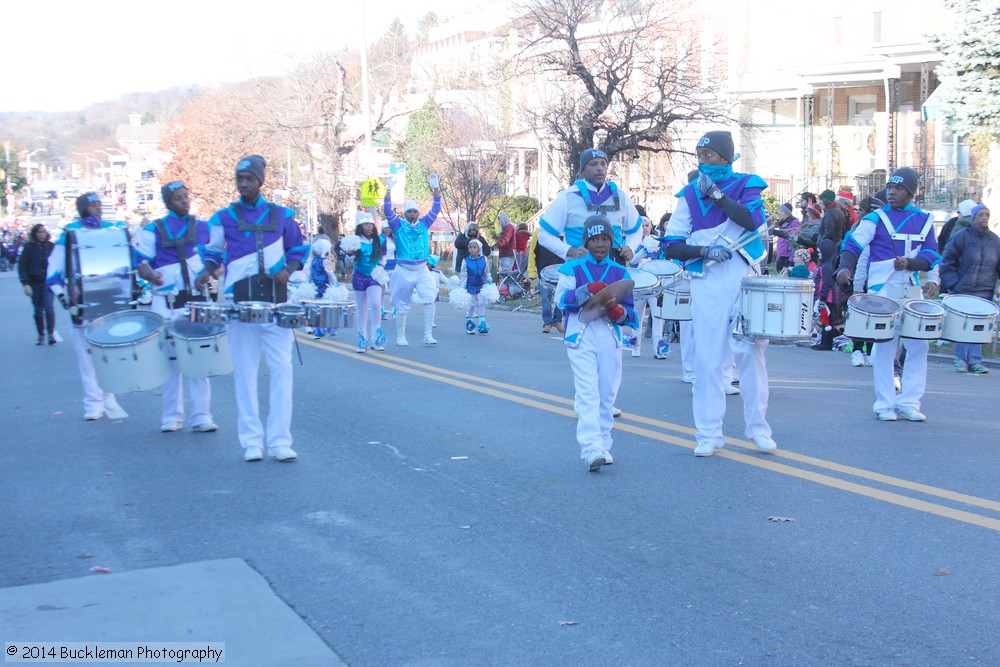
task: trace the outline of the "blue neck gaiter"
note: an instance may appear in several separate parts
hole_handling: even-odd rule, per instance
[[[717,184],[728,180],[732,178],[734,174],[731,164],[728,163],[724,165],[699,164],[698,169],[699,172],[708,176]]]

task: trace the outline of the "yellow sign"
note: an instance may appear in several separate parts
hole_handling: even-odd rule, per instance
[[[360,190],[360,204],[364,207],[377,207],[381,204],[386,194],[386,187],[379,179],[372,177],[362,183]]]

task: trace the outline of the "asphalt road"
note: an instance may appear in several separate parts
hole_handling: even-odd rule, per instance
[[[159,433],[159,398],[153,391],[119,397],[130,419],[84,423],[76,362],[69,344],[36,348],[29,304],[12,274],[0,274],[4,449],[0,527],[0,588],[84,576],[94,563],[120,572],[222,558],[244,558],[349,665],[994,665],[1000,663],[997,623],[1000,478],[997,402],[1000,369],[986,376],[956,375],[948,362],[930,364],[925,423],[878,423],[872,412],[871,369],[850,367],[848,354],[772,346],[768,354],[771,389],[770,419],[780,451],[764,456],[743,440],[741,398],[730,397],[725,431],[734,439],[719,456],[694,459],[690,385],[680,383],[679,349],[663,361],[626,357],[613,464],[597,474],[586,473],[575,443],[571,375],[561,341],[541,333],[540,317],[524,312],[492,312],[489,336],[466,336],[461,314],[439,303],[437,348],[392,346],[383,354],[355,354],[353,331],[322,342],[302,337],[303,366],[295,368],[295,464],[244,463],[235,436],[235,408],[230,377],[213,379],[216,434]],[[419,312],[410,319],[410,343],[418,343]],[[67,317],[59,312],[59,328],[67,337]]]

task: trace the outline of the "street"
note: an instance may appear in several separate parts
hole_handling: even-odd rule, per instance
[[[575,444],[572,376],[560,338],[543,334],[536,313],[490,311],[490,335],[465,335],[464,314],[438,303],[435,348],[420,346],[420,313],[410,317],[410,348],[395,347],[393,321],[386,322],[387,352],[356,354],[354,329],[319,342],[299,332],[302,367],[296,358],[293,433],[299,461],[243,463],[237,438],[232,378],[212,379],[216,433],[160,433],[160,397],[155,391],[118,396],[129,419],[84,422],[79,374],[70,344],[36,347],[30,307],[13,272],[0,274],[4,447],[0,588],[95,576],[88,568],[99,565],[118,573],[218,559],[242,559],[348,665],[994,665],[1000,663],[996,618],[1000,587],[1000,442],[997,411],[1000,368],[983,377],[955,373],[949,360],[931,360],[923,406],[927,423],[881,422],[874,418],[871,368],[851,368],[849,354],[772,345],[767,354],[772,393],[768,417],[780,450],[765,456],[744,439],[741,397],[728,398],[726,449],[709,459],[695,459],[690,385],[680,382],[680,346],[659,362],[646,339],[642,358],[625,357],[612,466],[588,474]],[[267,411],[267,372],[261,365],[262,413]],[[68,316],[58,309],[58,330],[68,340]],[[197,637],[154,637],[164,641],[237,640]]]

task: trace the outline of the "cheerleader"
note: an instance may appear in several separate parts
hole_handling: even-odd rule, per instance
[[[384,267],[386,261],[383,243],[384,237],[377,233],[372,214],[366,211],[359,211],[356,215],[355,237],[358,241],[357,248],[346,251],[355,257],[352,280],[357,313],[357,328],[358,334],[357,353],[364,353],[368,349],[384,351],[385,333],[381,326],[384,287],[388,280],[388,275]]]
[[[464,258],[460,269],[460,283],[472,298],[467,312],[466,333],[473,336],[477,330],[481,334],[489,334],[490,328],[486,321],[486,300],[483,290],[484,286],[493,282],[486,259],[482,254],[482,247],[480,242],[474,238],[468,241],[469,255]],[[479,322],[473,321],[474,316]]]

